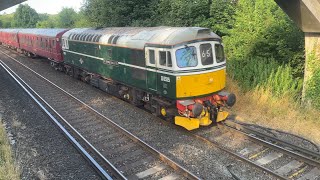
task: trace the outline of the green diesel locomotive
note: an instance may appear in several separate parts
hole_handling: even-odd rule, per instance
[[[235,95],[221,91],[225,88],[226,78],[226,61],[221,38],[206,28],[190,27],[125,27],[121,28],[91,28],[71,29],[62,35],[62,47],[64,59],[64,68],[68,74],[77,77],[106,92],[123,99],[137,106],[142,106],[156,115],[174,119],[175,123],[189,130],[196,129],[201,125],[206,126],[214,122],[218,122],[226,118],[227,114],[221,107],[232,106],[235,102]]]

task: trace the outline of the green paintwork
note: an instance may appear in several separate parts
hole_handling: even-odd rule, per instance
[[[176,77],[158,72],[153,72],[157,70],[150,67],[150,69],[154,69],[154,71],[149,71],[144,69],[140,69],[124,65],[118,63],[124,63],[145,68],[145,61],[144,50],[139,50],[127,48],[111,46],[82,42],[74,41],[69,41],[69,47],[68,51],[72,51],[74,52],[89,55],[86,56],[64,51],[64,61],[69,64],[74,65],[78,67],[94,73],[102,75],[104,77],[109,78],[127,85],[141,89],[152,94],[157,94],[164,97],[172,99],[176,99]],[[168,78],[170,78],[170,82],[166,82],[161,80],[161,76]],[[139,51],[140,57],[132,55]],[[103,60],[95,58],[96,57],[103,58]]]

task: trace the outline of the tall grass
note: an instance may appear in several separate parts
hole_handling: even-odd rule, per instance
[[[310,107],[301,106],[298,102],[288,95],[284,95],[281,97],[277,97],[270,91],[266,89],[261,89],[256,88],[248,91],[244,91],[240,86],[240,82],[228,78],[227,87],[227,91],[232,92],[236,94],[237,100],[236,104],[230,109],[231,113],[237,115],[237,119],[247,123],[252,123],[275,129],[277,129],[299,135],[312,141],[320,145],[320,123],[319,119],[320,113],[319,111]]]
[[[302,87],[302,79],[294,78],[292,74],[293,70],[289,65],[282,65],[278,63],[272,58],[268,59],[262,58],[253,58],[245,60],[230,60],[228,63],[228,76],[237,81],[240,86],[244,91],[248,91],[254,89],[263,90],[267,90],[271,92],[275,97],[281,97],[288,96],[292,97],[296,99],[300,98],[301,91]]]
[[[313,106],[320,110],[320,76],[320,69],[316,69],[318,70],[314,70],[313,75],[309,80],[307,83],[308,87],[307,91],[306,92],[306,99],[311,100]]]
[[[11,148],[9,143],[7,137],[5,130],[1,122],[1,118],[0,120],[0,179],[7,180],[16,180],[20,179],[19,174],[19,168],[16,166],[15,165],[12,154]]]

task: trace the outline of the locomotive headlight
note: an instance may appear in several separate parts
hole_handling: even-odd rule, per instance
[[[236,100],[236,98],[235,94],[231,93],[228,95],[228,98],[226,102],[226,104],[230,107],[231,107],[235,104]]]
[[[192,112],[194,117],[196,117],[200,116],[203,111],[203,105],[199,103],[195,103],[193,106]]]
[[[236,98],[235,94],[226,92],[219,92],[218,95],[219,95],[221,100],[223,100],[226,104],[227,106],[231,107],[235,104],[236,100]]]

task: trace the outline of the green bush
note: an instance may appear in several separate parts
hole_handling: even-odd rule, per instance
[[[261,58],[252,58],[247,60],[230,60],[228,63],[228,75],[232,78],[239,82],[239,86],[246,91],[257,88],[269,90],[277,97],[282,97],[288,95],[297,99],[300,98],[301,91],[302,87],[302,78],[295,78],[292,74],[292,68],[288,65],[282,65],[273,59]]]
[[[230,59],[241,59],[241,60],[260,57],[263,58],[272,58],[280,64],[287,64],[292,67],[291,72],[294,77],[303,77],[304,57],[304,35],[278,6],[274,1],[256,0],[246,0],[242,1],[239,1],[235,14],[235,22],[233,28],[229,31],[229,35],[223,38],[226,45],[226,50],[227,54]]]
[[[306,92],[306,99],[311,100],[312,100],[312,105],[317,108],[320,109],[320,95],[319,97],[320,91],[320,85],[319,87],[320,81],[320,69],[317,70],[316,69],[312,77],[308,82],[308,88]]]

